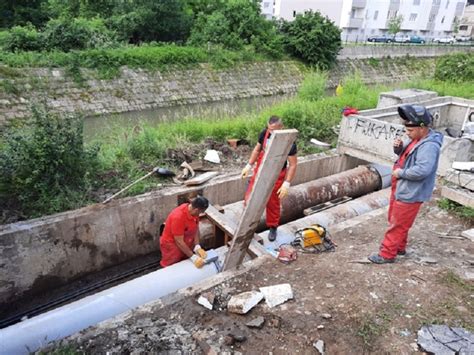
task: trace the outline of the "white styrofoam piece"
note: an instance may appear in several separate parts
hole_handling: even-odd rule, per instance
[[[260,290],[264,296],[266,304],[271,308],[278,305],[283,303],[290,299],[293,299],[293,294],[292,289],[290,284],[286,283],[287,284],[281,284],[272,286],[264,287],[260,287]]]

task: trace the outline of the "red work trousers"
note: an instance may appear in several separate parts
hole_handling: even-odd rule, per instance
[[[277,227],[279,226],[280,216],[280,200],[277,193],[279,189],[282,185],[284,181],[286,174],[286,167],[280,173],[272,191],[269,199],[266,206],[266,224],[268,228]],[[246,204],[249,197],[253,187],[258,170],[260,161],[259,161],[253,175],[252,176],[246,191],[244,200]]]
[[[407,203],[395,200],[393,191],[390,200],[389,211],[388,213],[389,227],[385,234],[384,239],[381,246],[379,255],[388,259],[394,259],[399,251],[405,251],[407,243],[408,233],[414,222],[422,203],[423,202]]]

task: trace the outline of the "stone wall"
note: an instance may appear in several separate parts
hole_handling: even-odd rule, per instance
[[[94,71],[82,70],[82,75],[85,80],[81,83],[76,82],[62,69],[51,69],[47,68],[23,70],[10,78],[0,78],[7,85],[0,85],[0,122],[13,118],[21,118],[28,115],[30,105],[35,102],[44,102],[55,112],[82,112],[86,115],[93,115],[142,110],[170,106],[217,101],[225,99],[234,99],[290,93],[295,92],[304,77],[297,62],[268,62],[266,63],[246,63],[234,68],[217,70],[205,65],[195,69],[154,72],[138,69],[122,68],[120,77],[109,80],[98,80]]]
[[[282,62],[246,63],[230,69],[216,69],[204,64],[198,68],[150,72],[145,70],[122,68],[120,76],[109,80],[99,80],[95,71],[82,70],[83,81],[77,83],[64,69],[52,68],[22,69],[8,69],[9,75],[0,75],[0,125],[13,118],[23,118],[29,116],[31,104],[39,102],[44,103],[54,112],[81,112],[86,115],[95,115],[145,110],[154,108],[217,101],[227,99],[236,99],[296,92],[304,77],[304,67],[296,62],[286,61]],[[356,72],[360,73],[363,82],[368,84],[395,83],[410,80],[420,76],[431,77],[434,72],[434,61],[433,57],[418,59],[407,55],[419,54],[435,56],[445,54],[454,48],[463,47],[403,46],[360,46],[344,48],[339,57],[344,59],[339,60],[335,68],[329,73],[328,88],[334,88],[346,76]],[[388,55],[395,58],[376,59]]]

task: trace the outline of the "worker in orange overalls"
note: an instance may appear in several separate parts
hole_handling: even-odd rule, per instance
[[[288,155],[287,163],[286,161],[279,175],[266,206],[266,223],[269,230],[268,237],[269,241],[275,241],[277,236],[277,229],[280,219],[280,200],[287,196],[290,185],[295,175],[297,164],[297,147],[294,142]],[[246,178],[255,162],[257,163],[246,191],[244,201],[247,202],[253,187],[257,173],[261,165],[268,141],[273,131],[283,129],[283,121],[277,116],[271,116],[267,124],[267,127],[260,132],[258,142],[252,152],[249,161],[241,173],[241,178]]]
[[[196,267],[200,268],[204,265],[207,255],[205,251],[199,244],[199,214],[203,213],[208,208],[209,204],[208,200],[204,197],[198,196],[190,203],[184,203],[172,210],[166,219],[164,229],[159,241],[162,258],[159,264],[163,267],[169,266],[189,257]]]

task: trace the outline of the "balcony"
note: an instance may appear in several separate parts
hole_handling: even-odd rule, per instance
[[[353,0],[352,7],[355,8],[365,8],[367,3],[367,0]]]
[[[348,24],[347,28],[361,28],[364,20],[363,18],[350,18]]]

